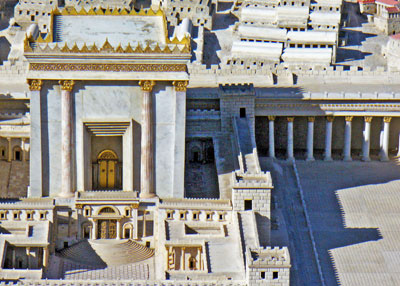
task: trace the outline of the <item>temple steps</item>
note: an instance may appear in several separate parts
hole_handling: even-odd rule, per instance
[[[59,256],[81,264],[100,267],[124,265],[140,262],[150,258],[154,255],[154,250],[140,244],[132,240],[91,240],[87,241],[82,241],[59,252]]]

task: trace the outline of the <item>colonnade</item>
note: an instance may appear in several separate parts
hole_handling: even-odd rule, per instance
[[[19,147],[21,152],[22,157],[19,160],[24,162],[27,161],[27,155],[26,146],[27,138],[25,137],[5,137],[7,140],[7,153],[5,157],[4,158],[7,162],[11,162],[13,160],[17,160],[13,155],[13,151],[12,140],[14,139],[19,140],[22,142],[21,143],[18,147]],[[16,148],[17,146],[14,146],[14,150]]]
[[[152,91],[155,84],[153,80],[138,81],[142,91],[142,98],[141,147],[141,163],[140,182],[141,186],[140,195],[141,198],[149,198],[155,196],[154,187],[154,177],[153,122],[153,112]],[[61,89],[61,148],[61,190],[60,197],[68,198],[73,197],[75,191],[72,182],[72,159],[73,141],[72,134],[73,130],[72,105],[73,89],[75,84],[75,80],[60,80],[59,82]],[[36,79],[28,80],[30,88],[31,94],[40,97],[40,92],[43,84],[42,80]],[[187,81],[175,81],[173,84],[178,96],[180,92],[186,92]]]
[[[383,117],[383,126],[381,134],[381,140],[380,161],[389,161],[389,138],[390,124],[392,117]],[[344,142],[343,153],[343,161],[352,161],[351,152],[352,128],[352,123],[354,116],[345,116]],[[364,123],[362,149],[362,161],[370,161],[370,144],[372,116],[364,116]],[[334,116],[326,116],[326,125],[324,161],[332,161],[332,139]],[[307,152],[306,161],[314,161],[314,128],[315,116],[309,116],[308,118],[307,131]],[[292,116],[286,117],[287,123],[287,160],[294,160],[294,144],[293,125],[296,118]],[[275,158],[275,136],[274,123],[277,116],[268,116],[269,124],[269,157]]]

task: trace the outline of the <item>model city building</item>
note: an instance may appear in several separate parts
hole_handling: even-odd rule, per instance
[[[396,1],[359,2],[290,0],[200,1],[163,1],[141,2],[117,0],[22,0],[1,2],[0,59],[0,235],[0,279],[9,282],[34,285],[107,285],[294,285],[290,278],[292,264],[287,241],[280,241],[271,233],[279,227],[271,212],[279,207],[274,201],[274,185],[286,182],[273,181],[270,172],[260,165],[260,156],[276,162],[286,160],[293,166],[299,181],[295,160],[390,161],[399,151],[399,118],[400,98],[399,77],[400,39],[395,22],[398,5]],[[358,35],[350,28],[355,26],[375,35],[379,40],[370,45],[359,44],[373,40]],[[310,235],[317,265],[319,260],[311,228]],[[324,285],[323,272],[319,267],[320,283]],[[372,16],[362,16],[358,8]],[[356,46],[354,54],[346,47]],[[310,220],[304,204],[307,225]]]

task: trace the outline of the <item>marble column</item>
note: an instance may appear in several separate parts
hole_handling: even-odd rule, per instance
[[[42,258],[43,263],[43,267],[46,268],[47,268],[48,265],[49,253],[48,247],[47,246],[43,248],[43,260]]]
[[[25,141],[26,143],[26,138],[21,138],[21,142],[22,156],[22,161],[25,162],[26,160],[26,146]]]
[[[306,160],[309,161],[313,161],[315,160],[313,154],[313,143],[314,127],[315,117],[308,117],[308,121],[307,138],[307,156]]]
[[[364,127],[363,136],[362,155],[362,161],[370,161],[370,142],[371,122],[373,118],[374,117],[369,116],[365,116],[364,119]]]
[[[31,255],[30,251],[30,247],[26,247],[27,264],[27,268],[30,268],[31,261],[30,257]]]
[[[346,116],[345,119],[345,132],[344,137],[345,135],[344,142],[344,161],[352,161],[351,154],[351,129],[353,116]]]
[[[59,82],[61,86],[61,143],[62,147],[61,154],[61,192],[59,196],[62,197],[69,198],[74,196],[74,192],[72,186],[72,90],[74,86],[74,80],[61,80]]]
[[[42,80],[36,79],[29,79],[28,81],[30,92],[30,109],[31,119],[30,150],[31,152],[29,168],[30,172],[29,180],[30,188],[30,192],[28,192],[28,197],[42,197],[43,193],[43,183],[42,156],[43,152],[42,139],[42,134],[43,130],[42,125],[42,104],[41,91],[43,83]]]
[[[116,239],[121,239],[121,224],[120,220],[117,220],[116,229],[117,227],[116,232]]]
[[[287,160],[292,161],[294,160],[294,146],[293,131],[293,127],[294,117],[287,117],[288,124],[287,127],[287,133],[288,131],[287,138]]]
[[[380,160],[383,161],[389,161],[389,136],[390,124],[392,117],[384,117],[383,120],[383,126],[382,145],[381,156]]]
[[[143,211],[142,226],[143,224],[142,231],[142,237],[146,237],[146,211]]]
[[[97,239],[98,225],[98,224],[97,220],[93,220],[92,223],[93,226],[92,230],[92,234],[91,239]]]
[[[269,157],[271,158],[275,158],[275,148],[274,131],[274,122],[276,117],[274,116],[268,116],[269,124]]]
[[[181,260],[181,270],[185,270],[185,247],[182,247],[181,249],[182,253]]]
[[[12,138],[9,137],[7,138],[8,142],[8,153],[7,162],[11,162],[12,158]]]
[[[334,117],[332,116],[327,116],[326,119],[326,127],[325,146],[325,152],[324,161],[332,161],[332,137],[333,125]]]
[[[142,90],[142,107],[141,138],[141,172],[140,177],[141,183],[140,198],[149,198],[155,196],[153,188],[154,181],[153,142],[153,121],[152,98],[152,89],[156,82],[147,80],[145,81],[140,81],[139,84]]]

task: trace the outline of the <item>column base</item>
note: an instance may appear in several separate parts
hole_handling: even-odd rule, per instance
[[[382,162],[386,162],[390,161],[388,157],[381,157],[380,160]]]
[[[142,193],[142,191],[139,195],[140,198],[153,198],[157,196],[153,193]]]
[[[62,198],[72,198],[76,195],[74,193],[70,192],[67,193],[63,192],[59,194],[59,197]]]
[[[352,161],[352,158],[350,157],[344,157],[343,161],[348,162]]]
[[[333,161],[332,157],[326,157],[325,156],[324,161],[328,162],[332,162]]]
[[[289,162],[293,163],[295,159],[294,157],[290,157],[285,160],[288,162]]]
[[[365,162],[370,162],[371,161],[370,157],[362,157],[362,159],[361,160]]]
[[[315,158],[313,157],[309,157],[311,158],[306,158],[306,161],[309,162],[315,161]]]

